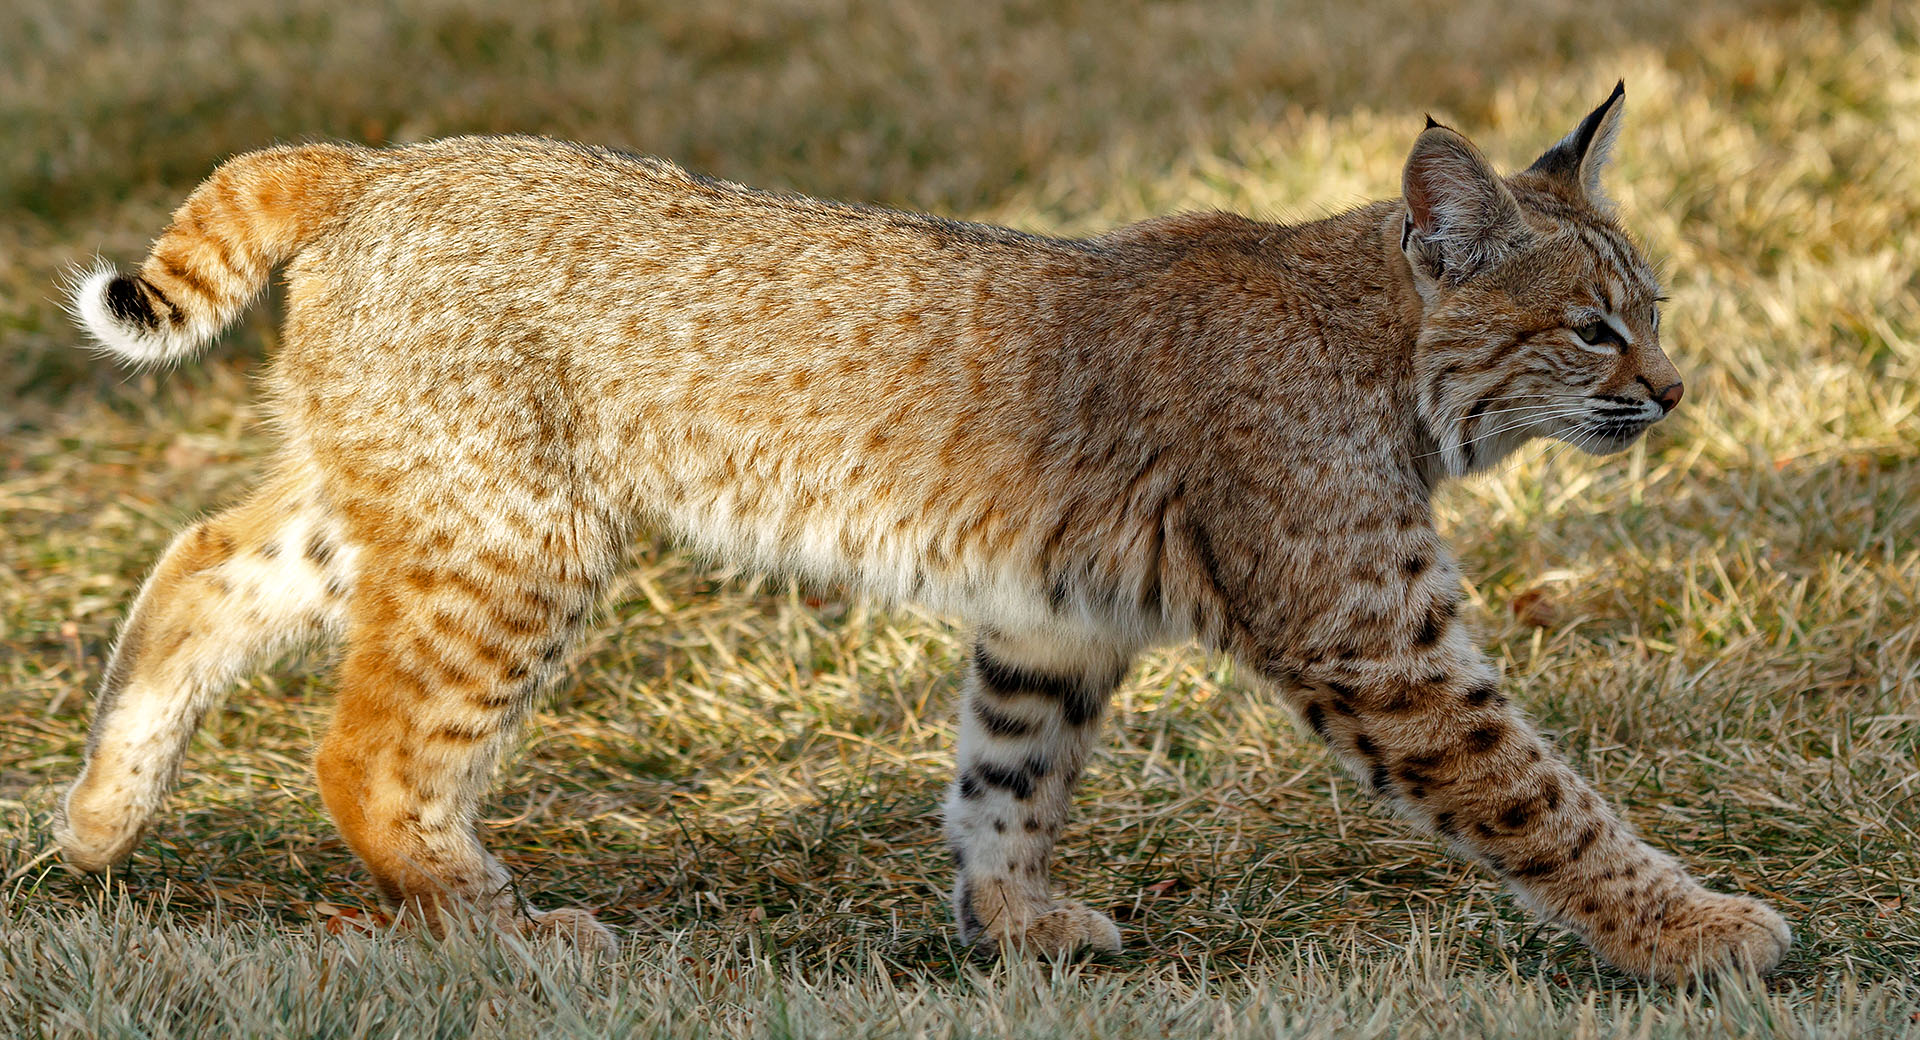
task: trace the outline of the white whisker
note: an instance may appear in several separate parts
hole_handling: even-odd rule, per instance
[[[1503,424],[1452,446],[1445,445],[1415,457],[1416,460],[1442,454],[1449,450],[1464,450],[1468,447],[1512,430],[1582,414],[1586,409],[1551,405],[1537,405],[1515,410],[1537,411],[1537,413],[1518,417],[1511,417]]]

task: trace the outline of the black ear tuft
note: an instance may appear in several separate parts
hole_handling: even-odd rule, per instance
[[[1433,129],[1442,125],[1429,114],[1425,114],[1425,129]]]
[[[1565,181],[1593,197],[1599,197],[1599,172],[1608,159],[1615,134],[1618,129],[1624,96],[1624,80],[1619,80],[1608,98],[1581,121],[1576,128],[1545,152],[1529,167],[1529,171]]]

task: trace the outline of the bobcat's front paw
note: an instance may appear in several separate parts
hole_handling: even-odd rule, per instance
[[[1020,954],[1048,957],[1066,955],[1085,949],[1101,953],[1117,953],[1123,948],[1118,928],[1109,917],[1077,902],[1058,903],[1027,920],[1023,927],[991,927],[971,936],[963,936],[971,941],[976,952],[984,956]]]
[[[1650,945],[1634,951],[1608,952],[1608,958],[1617,964],[1669,984],[1682,984],[1700,977],[1726,972],[1765,973],[1777,965],[1791,945],[1791,931],[1782,917],[1767,905],[1751,898],[1700,891],[1669,908],[1651,938]]]
[[[1694,977],[1728,971],[1764,973],[1777,966],[1791,944],[1791,932],[1783,917],[1767,905],[1751,898],[1702,892],[1699,898],[1672,911],[1661,930],[1652,972],[1664,981],[1678,983]]]
[[[1046,956],[1069,954],[1084,948],[1101,953],[1117,953],[1123,948],[1117,925],[1107,916],[1079,903],[1065,903],[1036,917],[1027,927],[1018,944],[1022,950]]]

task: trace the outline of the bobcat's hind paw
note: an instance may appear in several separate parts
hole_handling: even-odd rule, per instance
[[[520,922],[520,933],[531,941],[561,941],[582,954],[598,959],[612,959],[619,951],[619,942],[611,929],[598,921],[590,911],[573,908],[561,908],[547,911],[528,910]]]
[[[125,862],[142,836],[145,821],[127,808],[108,801],[97,804],[72,796],[60,809],[54,822],[53,837],[64,861],[75,869],[89,873],[103,873]]]

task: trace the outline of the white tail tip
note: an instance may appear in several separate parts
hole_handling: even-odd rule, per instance
[[[127,364],[148,365],[178,360],[193,353],[210,338],[213,330],[197,330],[191,322],[182,328],[155,310],[148,290],[138,276],[123,276],[109,263],[103,261],[83,272],[77,272],[71,283],[69,310],[78,325],[92,338],[101,351]]]

